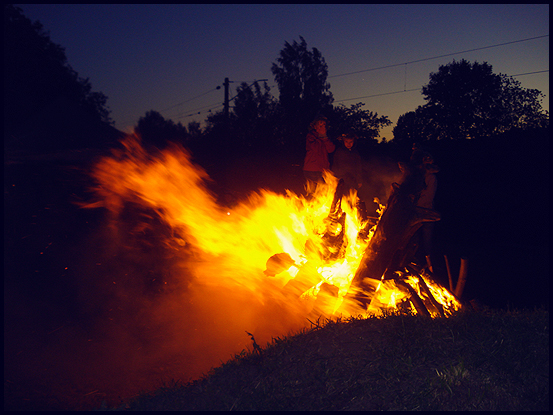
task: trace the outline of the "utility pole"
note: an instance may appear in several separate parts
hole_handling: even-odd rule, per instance
[[[224,116],[227,121],[229,117],[229,85],[231,81],[230,82],[228,78],[225,78],[224,83],[225,90],[224,93]],[[263,79],[259,80],[257,80],[253,83],[258,82],[267,81],[267,79]]]
[[[228,78],[225,78],[224,83],[225,90],[224,93],[224,113],[225,119],[227,119],[228,121],[229,115],[229,82],[230,82]]]

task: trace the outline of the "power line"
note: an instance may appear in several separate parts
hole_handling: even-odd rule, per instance
[[[187,111],[187,114],[175,118],[177,119],[181,119],[183,118],[201,114],[202,111],[207,109],[207,113],[214,109],[223,106],[223,104],[216,103],[218,104],[211,104],[197,109],[192,111]]]
[[[405,65],[422,62],[449,56],[476,51],[498,47],[548,37],[550,35],[543,35],[530,38],[477,48],[442,55],[426,58],[373,68],[336,75],[330,76],[328,78],[333,78],[389,68]],[[389,92],[359,97],[340,100],[336,100],[335,102],[342,102],[360,99],[371,98],[381,96],[391,95],[410,92],[419,91],[420,87],[414,89]],[[200,114],[202,110],[209,108],[208,112],[223,105],[224,104],[212,104],[187,112],[189,113],[175,118],[179,119]],[[221,88],[218,85],[217,87],[207,92],[167,108],[160,111],[165,111],[206,95]],[[549,70],[545,70],[541,71],[537,71],[511,75],[513,77],[549,72]],[[251,87],[255,82],[264,81],[268,81],[265,79],[260,80],[255,80],[247,87]],[[238,96],[236,95],[229,99],[229,103]],[[274,85],[270,87],[276,87]]]
[[[265,79],[261,79],[259,80],[254,80],[251,84],[247,85],[246,89],[247,88],[249,88],[255,84],[255,83],[260,82],[265,82],[269,80]],[[229,102],[235,99],[238,95],[237,93],[236,95],[229,99]]]
[[[417,91],[420,91],[420,87],[415,89],[405,90],[390,92],[377,94],[366,96],[353,98],[340,100],[334,101],[337,102],[341,102],[353,100],[368,98],[376,97],[381,96],[397,94],[402,93]]]
[[[220,86],[217,86],[217,87],[208,91],[204,93],[189,99],[179,103],[166,108],[159,111],[162,112],[168,110],[181,105],[188,102],[206,95],[216,90],[220,89]]]
[[[549,70],[544,70],[540,71],[530,72],[518,74],[512,75],[510,75],[511,77],[520,76],[535,74],[549,72]]]
[[[413,88],[415,89],[404,90],[375,94],[353,98],[339,100],[335,100],[336,103],[342,102],[376,97],[411,92],[420,91],[420,88]],[[192,111],[188,111],[188,114],[177,117],[175,118],[180,119],[191,116],[200,114],[203,109],[209,108],[208,112],[219,107],[223,106],[223,104],[218,104],[214,103],[209,105],[198,108]],[[512,77],[529,75],[549,72],[549,70],[541,70],[543,71],[538,71],[509,75]],[[229,100],[229,102],[236,98],[236,95]],[[251,84],[253,85],[256,81]],[[275,85],[272,86],[275,87]]]
[[[336,75],[330,76],[328,78],[333,78],[361,73],[383,69],[385,69],[405,65],[426,61],[440,58],[449,56],[481,50],[523,42],[542,38],[550,36],[548,35],[539,36],[510,42],[509,42],[473,49],[457,52],[427,58],[395,64],[379,67],[373,68]]]
[[[416,88],[414,89],[406,90],[390,92],[383,93],[353,98],[338,100],[334,101],[337,102],[341,102],[354,100],[361,99],[376,97],[380,96],[391,95],[402,93],[418,91],[420,91],[420,88]],[[529,75],[549,72],[549,70],[543,70],[541,71],[537,71],[517,74],[508,76],[512,76],[510,77]]]
[[[224,104],[217,104],[213,103],[215,104],[211,104],[197,108],[193,110],[186,111],[186,115],[177,116],[177,115],[167,117],[171,118],[182,119],[182,118],[189,117],[194,115],[198,115],[204,110],[209,107],[208,112],[223,105]],[[190,99],[179,104],[177,104],[160,111],[164,111],[178,106],[184,103],[200,97],[205,95],[216,90],[220,89],[220,86],[219,86],[213,90],[207,92],[196,97]],[[247,87],[250,87],[257,82],[264,82],[268,79],[258,79],[260,80],[255,80]],[[235,99],[237,95],[228,100],[230,102]],[[236,82],[234,81],[228,81],[231,82]]]

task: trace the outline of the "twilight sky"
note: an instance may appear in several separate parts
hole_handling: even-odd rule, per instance
[[[328,65],[329,81],[336,104],[365,103],[364,109],[388,116],[393,125],[381,131],[381,137],[393,138],[391,131],[399,116],[425,103],[419,88],[428,82],[430,73],[451,61],[463,59],[492,64],[494,72],[514,76],[524,87],[538,89],[546,95],[542,103],[543,108],[549,111],[549,4],[447,4],[441,5],[391,4],[241,4],[235,5],[199,4],[17,4],[29,19],[41,22],[53,42],[65,48],[69,64],[84,78],[89,78],[93,89],[108,95],[108,105],[117,128],[127,132],[148,110],[156,110],[166,118],[186,125],[192,121],[202,122],[210,110],[221,111],[224,95],[223,82],[227,76],[231,82],[231,98],[241,83],[267,78],[273,95],[278,98],[278,90],[270,69],[287,41],[291,43],[303,36],[309,48],[318,48]]]

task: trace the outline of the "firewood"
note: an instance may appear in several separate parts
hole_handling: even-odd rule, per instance
[[[444,255],[445,262],[448,275],[450,292],[454,293],[453,283],[452,279],[451,272],[448,259],[446,255]]]
[[[422,300],[414,289],[414,288],[404,281],[400,280],[396,280],[396,286],[401,287],[405,289],[409,292],[410,296],[410,300],[419,314],[430,317],[430,314]]]
[[[461,264],[459,273],[459,277],[457,283],[455,291],[455,297],[460,298],[464,289],[465,283],[466,283],[468,264],[468,259],[466,258],[461,258]]]
[[[419,279],[419,285],[428,297],[428,298],[436,310],[437,310],[441,317],[445,317],[444,311],[442,305],[435,299],[427,285],[422,276],[420,276]]]
[[[371,280],[379,282],[386,272],[391,273],[398,269],[405,260],[405,250],[410,240],[423,223],[440,220],[440,215],[436,211],[415,206],[411,196],[404,186],[396,184],[388,202],[387,206],[378,223],[373,236],[366,249],[352,282],[353,286],[361,289],[349,296],[363,306],[367,305],[366,296],[371,297],[374,292],[374,285],[366,282]],[[364,296],[359,295],[359,291],[366,291]]]

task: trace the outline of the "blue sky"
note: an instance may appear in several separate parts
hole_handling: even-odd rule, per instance
[[[300,36],[304,37],[309,48],[318,48],[328,65],[329,81],[336,104],[348,105],[363,102],[364,108],[389,117],[394,124],[381,132],[381,137],[393,138],[391,131],[399,116],[425,103],[419,89],[428,82],[429,74],[453,60],[485,61],[493,66],[494,72],[508,75],[529,74],[515,77],[526,88],[537,88],[546,95],[542,105],[549,111],[549,36],[549,13],[549,4],[460,4],[456,5],[376,4],[247,4],[229,5],[207,4],[151,5],[111,4],[17,4],[28,18],[42,23],[53,41],[65,48],[69,64],[83,77],[89,78],[94,90],[106,94],[116,127],[124,131],[133,126],[148,110],[155,110],[176,122],[204,121],[209,109],[216,111],[222,108],[224,78],[231,79],[231,97],[240,82],[252,82],[257,79],[267,79],[273,95],[279,96],[270,68],[287,42],[299,41]]]

